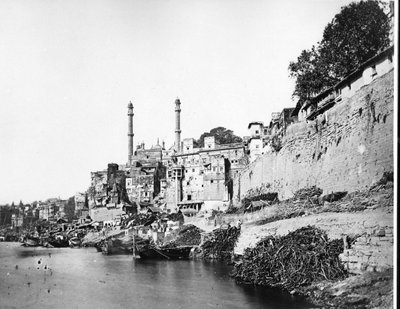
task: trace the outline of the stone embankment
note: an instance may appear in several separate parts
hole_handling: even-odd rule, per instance
[[[292,197],[294,192],[302,188],[316,186],[322,189],[326,193],[341,191],[353,192],[359,190],[365,190],[378,180],[384,172],[394,170],[393,143],[394,105],[394,71],[392,70],[360,89],[351,97],[336,103],[332,108],[320,115],[313,121],[301,121],[288,126],[282,141],[283,148],[279,151],[265,154],[249,165],[236,176],[233,182],[233,191],[238,201],[243,199],[249,190],[263,186],[269,189],[264,193],[271,192],[278,193],[278,198],[282,200]]]

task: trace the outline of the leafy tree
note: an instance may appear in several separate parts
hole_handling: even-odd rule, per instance
[[[329,80],[329,75],[326,74],[327,70],[324,62],[319,53],[313,45],[312,50],[303,50],[297,60],[297,62],[290,62],[289,67],[290,77],[295,78],[296,80],[295,89],[293,95],[297,96],[302,100],[309,98],[323,89],[325,85],[331,84],[332,80]]]
[[[303,50],[298,58],[296,62],[290,62],[289,67],[289,76],[296,80],[295,88],[293,95],[298,97],[301,100],[305,100],[311,97],[315,94],[333,85],[339,81],[354,70],[361,64],[378,53],[381,50],[389,46],[390,42],[389,38],[390,22],[382,7],[384,4],[374,1],[361,1],[349,4],[348,6],[342,7],[341,11],[325,28],[321,42],[314,46],[309,50]]]
[[[204,147],[204,139],[205,137],[214,136],[215,138],[216,143],[221,144],[239,143],[242,142],[242,138],[233,134],[233,131],[225,128],[223,127],[217,127],[212,129],[208,132],[203,133],[197,141],[195,141],[195,147]]]

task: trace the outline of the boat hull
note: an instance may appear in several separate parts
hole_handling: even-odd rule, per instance
[[[115,241],[109,240],[104,242],[101,246],[101,250],[103,254],[109,255],[114,254],[132,254],[133,250],[133,246],[128,246],[123,244],[119,241]]]
[[[170,259],[174,260],[185,259],[190,259],[190,254],[192,247],[187,247],[165,248],[160,248],[153,246],[142,246],[140,247],[136,246],[135,249],[136,253],[140,258],[147,259]]]
[[[76,247],[80,247],[81,243],[81,240],[78,238],[76,237],[69,240],[69,246],[73,248]]]
[[[22,245],[28,247],[36,247],[40,245],[40,239],[38,238],[25,238]]]

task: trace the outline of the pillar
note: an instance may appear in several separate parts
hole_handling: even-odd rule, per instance
[[[180,114],[181,110],[180,105],[181,104],[179,99],[178,97],[175,101],[175,125],[176,123],[175,130],[175,150],[178,152],[182,151],[181,150],[181,138],[180,133],[181,135],[180,124]]]
[[[131,160],[133,156],[133,135],[134,137],[133,130],[133,114],[134,116],[133,110],[133,106],[132,102],[129,102],[128,107],[128,162],[131,163]]]

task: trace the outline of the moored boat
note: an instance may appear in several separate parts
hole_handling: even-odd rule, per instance
[[[35,247],[40,245],[40,239],[36,237],[26,236],[25,236],[23,240],[23,244],[21,245],[28,247]]]
[[[125,243],[124,243],[119,239],[118,239],[111,238],[106,240],[102,243],[101,248],[102,253],[109,255],[112,254],[132,254],[133,250],[133,246],[132,241],[129,245]]]
[[[81,241],[78,237],[74,237],[70,239],[69,242],[69,246],[72,247],[80,247],[81,243]]]
[[[182,246],[170,247],[166,246],[162,247],[149,243],[142,242],[135,244],[135,254],[144,259],[174,259],[172,260],[181,259],[189,259],[191,251],[193,247],[191,246]]]
[[[57,236],[54,238],[49,238],[47,241],[51,246],[57,248],[64,247],[68,247],[70,244],[68,240],[65,237],[61,236]]]

